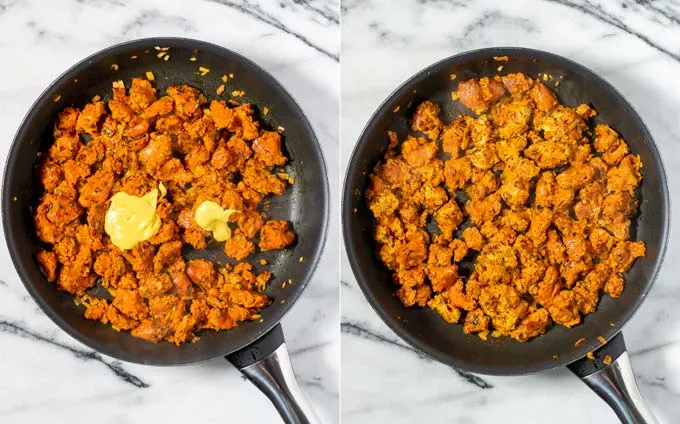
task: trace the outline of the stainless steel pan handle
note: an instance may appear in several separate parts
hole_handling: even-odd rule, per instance
[[[567,367],[603,399],[612,408],[623,424],[657,424],[658,421],[640,393],[637,385],[626,349],[623,335],[619,333],[594,353],[595,359],[581,358]],[[603,363],[604,358],[610,356],[612,363]]]
[[[306,397],[300,388],[296,380],[285,343],[280,323],[268,333],[247,347],[225,357],[236,367],[256,386],[267,396],[276,408],[286,424],[319,424],[320,422]]]

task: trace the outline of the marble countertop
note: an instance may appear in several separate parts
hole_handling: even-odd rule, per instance
[[[430,0],[414,1],[354,0],[342,2],[342,27],[341,166],[344,170],[355,142],[373,111],[399,84],[418,71],[436,61],[462,51],[491,46],[525,46],[554,52],[586,65],[610,81],[632,103],[650,129],[661,152],[668,175],[673,209],[680,210],[680,143],[680,85],[670,79],[680,75],[680,3],[672,0],[647,1],[619,0],[482,1]],[[609,407],[566,369],[521,377],[474,376],[453,369],[418,354],[384,325],[368,304],[359,289],[344,254],[342,258],[342,417],[345,424],[426,422],[468,424],[496,423],[611,424],[619,422]],[[625,336],[640,389],[662,423],[677,423],[680,416],[680,319],[678,274],[680,269],[674,260],[680,252],[680,237],[674,225],[665,262],[654,288],[634,318],[625,327]]]
[[[324,149],[333,193],[339,190],[338,136],[339,90],[339,0],[281,0],[276,2],[249,0],[166,1],[162,0],[0,0],[0,56],[2,60],[0,95],[0,160],[3,164],[16,129],[32,102],[55,77],[79,60],[103,48],[130,39],[157,36],[180,36],[200,39],[222,45],[250,58],[272,73],[296,99],[307,114]],[[282,422],[268,400],[223,359],[186,367],[158,368],[126,364],[93,352],[64,333],[39,310],[24,288],[14,270],[3,239],[0,248],[0,423],[147,423],[169,418],[177,422],[236,422],[259,423]],[[331,230],[319,270],[298,302],[282,323],[299,382],[325,423],[338,423],[339,373],[338,293],[337,276],[339,233]],[[338,228],[338,201],[334,198],[331,228]]]

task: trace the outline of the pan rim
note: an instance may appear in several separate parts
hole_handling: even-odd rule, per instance
[[[87,347],[116,359],[130,363],[157,366],[171,366],[195,364],[225,356],[248,346],[273,329],[287,314],[301,295],[314,275],[325,249],[328,236],[330,209],[330,191],[325,157],[317,136],[307,116],[294,98],[274,76],[252,60],[228,48],[205,41],[183,37],[149,37],[129,40],[109,46],[89,55],[68,68],[57,77],[45,88],[31,105],[18,126],[5,160],[2,182],[2,212],[3,229],[11,260],[22,283],[32,298],[46,316],[67,334]],[[290,106],[310,137],[311,146],[319,158],[319,163],[322,173],[321,178],[323,201],[321,206],[322,224],[313,257],[306,261],[309,271],[306,279],[296,284],[299,289],[294,291],[286,299],[286,304],[269,320],[256,327],[256,331],[247,334],[238,348],[222,350],[218,353],[201,357],[188,357],[189,355],[171,358],[141,358],[124,351],[112,351],[108,346],[88,337],[73,327],[56,311],[49,306],[37,292],[25,269],[27,261],[22,259],[17,251],[15,238],[10,230],[9,213],[12,203],[12,196],[7,189],[9,170],[20,144],[25,137],[27,125],[40,107],[49,100],[49,95],[58,85],[89,66],[93,62],[102,60],[110,56],[123,53],[130,49],[151,48],[160,45],[183,48],[196,49],[209,54],[225,56],[252,68],[269,80],[279,95]]]
[[[541,50],[522,47],[489,47],[462,52],[445,58],[423,68],[404,81],[384,99],[366,122],[354,146],[347,165],[343,185],[342,210],[342,228],[346,254],[355,279],[367,301],[380,318],[392,331],[409,345],[425,355],[444,364],[478,374],[504,376],[533,374],[561,367],[584,357],[587,352],[596,350],[601,344],[596,338],[583,343],[577,351],[563,355],[552,362],[544,362],[530,365],[494,366],[483,365],[459,359],[448,353],[434,348],[404,328],[398,320],[390,315],[380,302],[373,297],[370,289],[371,283],[365,279],[357,257],[350,248],[354,238],[350,231],[353,214],[350,208],[353,189],[347,185],[350,175],[358,164],[359,148],[368,142],[367,135],[376,123],[379,118],[391,110],[390,105],[405,92],[411,90],[412,85],[428,75],[440,72],[442,68],[467,60],[491,59],[495,56],[518,56],[547,59],[586,74],[628,108],[629,115],[639,126],[650,151],[658,165],[660,176],[660,188],[663,200],[665,220],[660,223],[663,236],[660,242],[661,246],[647,285],[620,320],[603,337],[608,341],[615,336],[635,313],[646,298],[654,283],[665,259],[670,233],[671,214],[667,178],[661,155],[651,134],[640,116],[622,94],[606,80],[589,68],[563,56]]]

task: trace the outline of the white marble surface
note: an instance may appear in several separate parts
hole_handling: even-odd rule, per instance
[[[0,162],[4,161],[16,128],[32,102],[55,77],[80,59],[107,46],[129,39],[156,36],[181,36],[201,39],[223,45],[248,57],[267,69],[288,89],[308,115],[324,149],[333,193],[339,192],[338,160],[339,0],[282,1],[230,0],[195,1],[143,0],[0,0],[0,80]],[[0,423],[94,423],[208,422],[273,423],[281,420],[265,398],[223,359],[185,367],[158,368],[119,363],[110,358],[97,356],[57,328],[37,307],[29,297],[13,269],[3,239],[0,248]],[[338,287],[336,279],[338,264],[338,202],[333,197],[332,231],[319,269],[304,294],[283,322],[294,367],[302,386],[325,422],[338,423],[339,379]]]
[[[595,70],[616,86],[640,113],[656,140],[667,168],[673,209],[680,210],[680,143],[680,85],[669,80],[680,75],[680,5],[677,1],[589,0],[519,1],[437,1],[352,0],[343,2],[342,29],[341,163],[344,168],[360,131],[380,102],[404,80],[433,62],[464,50],[492,46],[523,46],[548,50],[570,58]],[[344,424],[422,422],[472,424],[490,423],[613,424],[619,422],[606,405],[592,392],[565,369],[524,377],[481,377],[486,384],[474,384],[450,368],[417,355],[383,324],[362,296],[344,255],[342,255],[342,415]],[[667,260],[649,297],[624,331],[640,388],[662,423],[680,423],[680,309],[676,306],[680,295],[678,255],[680,243],[677,224],[672,231]]]

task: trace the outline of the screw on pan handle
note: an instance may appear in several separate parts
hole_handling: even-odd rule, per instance
[[[244,348],[225,357],[229,361],[236,367],[271,400],[286,424],[316,424],[320,423],[311,405],[298,385],[292,368],[281,325],[277,324],[273,329],[256,341]]]
[[[626,349],[623,336],[620,332],[607,343],[594,352],[594,359],[582,358],[568,365],[568,368],[602,398],[612,408],[623,424],[658,424],[657,420],[641,395],[637,385]],[[605,361],[606,356],[610,359]]]

